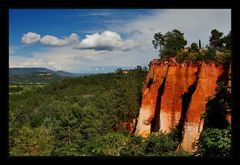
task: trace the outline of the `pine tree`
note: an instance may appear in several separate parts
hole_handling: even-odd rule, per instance
[[[201,40],[199,38],[199,49],[201,49]]]

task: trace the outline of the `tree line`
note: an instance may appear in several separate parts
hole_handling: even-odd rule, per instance
[[[195,42],[191,43],[191,46],[186,48],[184,47],[187,45],[187,41],[184,37],[184,33],[183,33],[176,29],[175,29],[170,32],[170,31],[165,34],[164,35],[160,32],[154,34],[154,38],[152,41],[154,48],[159,50],[160,61],[161,60],[167,60],[171,58],[176,58],[177,63],[188,62],[192,62],[194,63],[198,61],[210,62],[214,62],[220,64],[229,64],[231,59],[232,39],[232,35],[231,31],[225,36],[223,36],[223,33],[218,31],[219,30],[215,29],[211,31],[211,35],[209,38],[209,45],[206,45],[205,49],[201,44],[201,40],[199,40],[198,44]]]

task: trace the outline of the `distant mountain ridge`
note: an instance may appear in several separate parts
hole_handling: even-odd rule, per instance
[[[60,71],[53,71],[49,69],[43,68],[9,68],[9,74],[12,75],[23,75],[35,73],[49,73],[54,74],[61,77],[78,77],[86,75],[92,75],[92,73],[83,73],[79,74],[67,72],[59,70]]]
[[[49,69],[43,68],[9,68],[9,83],[14,84],[43,84],[55,82],[58,82],[66,78],[71,78],[85,76],[90,75],[94,75],[91,73],[86,73],[76,74],[68,72],[62,71],[53,71]]]

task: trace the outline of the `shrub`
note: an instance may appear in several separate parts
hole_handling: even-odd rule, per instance
[[[204,127],[207,128],[215,128],[224,129],[228,127],[229,125],[228,121],[226,119],[227,114],[230,113],[226,110],[229,109],[231,109],[231,95],[228,90],[229,86],[220,81],[219,83],[218,81],[218,86],[216,89],[216,93],[214,96],[210,97],[207,98],[206,111],[202,116],[204,119]]]
[[[196,63],[196,58],[197,60],[196,55],[196,53],[189,53],[189,54],[186,59],[186,61],[192,63]]]
[[[231,129],[230,127],[227,129],[223,129],[209,128],[205,130],[201,133],[200,137],[196,144],[198,148],[196,152],[195,151],[195,155],[199,156],[212,157],[231,157]]]
[[[148,156],[162,156],[167,155],[168,152],[171,152],[175,150],[177,146],[178,143],[177,142],[172,140],[169,136],[161,132],[160,133],[159,135],[155,134],[151,134],[147,142],[147,145],[145,150],[145,154]]]
[[[215,60],[216,54],[216,49],[212,48],[209,47],[208,50],[205,55],[202,56],[202,60],[207,63]]]
[[[111,132],[113,133],[109,133],[103,136],[98,136],[95,138],[85,146],[85,150],[88,151],[89,155],[94,156],[120,156],[120,154],[122,150],[127,148],[127,146],[129,139],[128,137],[123,135],[123,134],[115,132]]]
[[[197,43],[192,43],[191,46],[191,51],[193,52],[197,52],[199,50],[198,47]]]
[[[227,52],[218,53],[216,56],[216,63],[221,64],[229,64],[231,61],[231,51],[225,51]]]
[[[187,53],[179,53],[176,55],[176,59],[177,63],[183,63],[185,60],[187,56]]]
[[[123,149],[121,152],[121,156],[143,156],[145,155],[144,151],[145,153],[146,143],[147,145],[146,140],[145,142],[141,136],[137,137],[133,137],[135,136],[129,138],[131,139],[129,140],[127,145],[128,147]]]
[[[14,92],[12,93],[16,92],[16,93],[24,90],[22,87],[16,86],[18,87],[9,87],[9,92]]]

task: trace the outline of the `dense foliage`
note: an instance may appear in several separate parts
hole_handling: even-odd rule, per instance
[[[216,94],[214,96],[207,98],[206,112],[202,115],[202,117],[205,121],[204,126],[204,130],[203,130],[197,143],[197,148],[198,148],[195,154],[200,156],[211,157],[231,157],[232,153],[231,138],[231,127],[227,120],[227,115],[231,115],[231,94],[229,89],[230,87],[223,82],[220,81],[216,90]]]
[[[215,29],[211,31],[211,35],[209,40],[210,44],[210,46],[211,46],[218,49],[221,48],[223,43],[222,43],[221,39],[223,35],[223,33],[218,31],[219,30]]]
[[[232,156],[231,143],[231,129],[230,127],[227,129],[209,128],[203,131],[201,134],[197,144],[198,145],[198,149],[195,154],[199,156],[210,157],[230,157]]]
[[[225,129],[230,126],[226,119],[228,114],[229,116],[231,113],[231,95],[229,91],[229,86],[224,84],[223,82],[219,82],[218,85],[218,86],[216,89],[216,93],[214,96],[207,98],[206,112],[204,113],[202,117],[204,118],[205,122],[205,127],[208,128],[214,128]]]
[[[9,92],[16,93],[24,90],[22,87],[18,86],[10,86],[9,88]]]
[[[161,58],[165,58],[164,59],[171,57],[174,57],[178,51],[180,51],[187,43],[187,42],[184,38],[184,33],[181,33],[179,30],[175,29],[171,32],[168,32],[164,35],[160,33],[156,33],[154,36],[154,40],[152,42],[154,46],[155,49],[160,48]]]
[[[11,75],[10,73],[9,78],[9,82],[14,84],[37,84],[35,83],[41,84],[45,84],[54,82],[58,82],[64,79],[66,77],[62,77],[54,74],[48,74],[39,72],[37,73],[31,73],[19,75]]]
[[[213,62],[219,64],[229,64],[231,60],[232,39],[231,30],[227,36],[223,36],[223,33],[215,29],[211,31],[211,35],[209,41],[210,46],[207,45],[206,48],[202,48],[200,39],[199,44],[195,43],[196,42],[191,43],[190,47],[185,48],[187,42],[184,37],[184,33],[181,33],[179,30],[175,29],[171,32],[167,32],[164,36],[161,32],[155,33],[153,42],[152,43],[155,49],[159,49],[160,55],[159,53],[160,59],[160,60],[164,60],[172,58],[176,58],[176,61],[179,63],[187,62],[188,63],[195,63],[199,61],[202,61],[206,63]]]
[[[103,74],[78,78],[66,79],[59,83],[52,84],[41,87],[36,87],[21,93],[14,93],[9,96],[9,148],[11,156],[164,156],[187,155],[187,153],[180,152],[176,152],[178,140],[173,134],[167,135],[161,133],[157,135],[153,134],[149,138],[144,140],[140,137],[135,137],[129,134],[129,129],[121,125],[121,123],[130,122],[137,117],[141,102],[141,88],[147,72],[147,68],[143,68],[139,66],[133,70],[129,70],[127,74],[123,74],[123,70],[119,69],[115,73]]]

